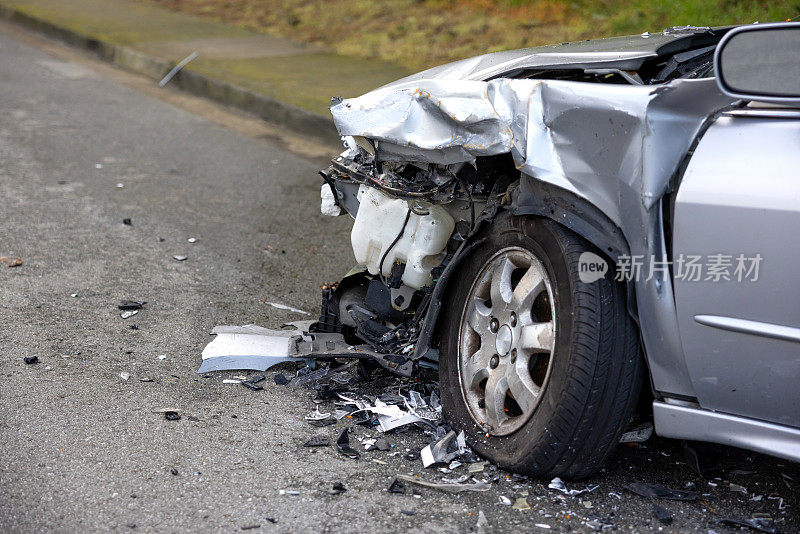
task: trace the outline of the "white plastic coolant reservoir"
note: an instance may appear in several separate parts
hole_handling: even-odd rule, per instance
[[[451,215],[442,207],[434,205],[423,208],[429,214],[421,215],[411,212],[403,234],[394,246],[391,246],[402,230],[410,205],[409,201],[389,197],[375,188],[361,185],[358,192],[359,206],[351,234],[351,241],[356,260],[361,265],[365,265],[371,274],[378,274],[379,265],[385,252],[389,250],[383,263],[382,275],[389,277],[393,263],[398,259],[407,264],[401,282],[417,290],[431,282],[431,269],[439,265],[444,257],[440,255],[444,250],[455,226],[455,222]]]

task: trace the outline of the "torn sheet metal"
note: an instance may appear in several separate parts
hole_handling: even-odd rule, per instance
[[[423,465],[425,468],[438,463],[448,463],[467,451],[464,431],[460,431],[457,435],[455,431],[449,431],[444,438],[433,444],[427,446],[421,450],[420,455]]]
[[[661,85],[625,85],[552,80],[498,78],[488,81],[453,79],[435,70],[426,78],[417,77],[406,79],[355,98],[335,102],[330,108],[337,128],[346,141],[354,136],[368,138],[374,143],[378,161],[445,164],[472,162],[478,157],[510,153],[522,175],[519,190],[511,209],[522,215],[534,212],[529,204],[536,198],[531,183],[542,182],[553,185],[591,203],[622,231],[632,256],[664,258],[666,251],[662,220],[661,201],[707,118],[737,102],[719,91],[714,78],[680,79]],[[635,282],[636,306],[655,389],[695,397],[688,375],[678,330],[671,280],[667,273],[656,273],[652,279],[641,275]]]
[[[338,358],[370,358],[386,368],[403,376],[410,376],[414,363],[409,359],[400,364],[394,359],[387,359],[386,355],[375,352],[365,345],[353,346],[346,342],[341,334],[331,333],[311,333],[303,329],[287,330],[274,330],[252,325],[243,326],[217,326],[211,332],[217,336],[202,352],[202,363],[197,372],[204,373],[212,371],[246,369],[263,371],[279,363],[290,361],[300,361],[307,358],[333,359]]]

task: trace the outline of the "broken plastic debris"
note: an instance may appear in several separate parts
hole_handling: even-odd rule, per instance
[[[671,524],[673,522],[673,518],[670,512],[665,508],[659,505],[654,503],[653,506],[653,511],[656,518],[660,523],[666,526]]]
[[[349,434],[350,428],[345,428],[342,432],[338,438],[336,443],[337,449],[340,453],[350,458],[354,459],[358,459],[360,455],[356,450],[352,449],[350,445]]]
[[[120,315],[121,319],[126,319],[138,314],[139,309],[132,309],[134,310],[129,310],[123,311]]]
[[[118,306],[118,310],[139,310],[148,302],[144,301],[126,300],[122,300]]]
[[[747,527],[754,530],[771,534],[775,534],[778,532],[773,521],[765,519],[757,518],[743,519],[743,520],[728,518],[720,518],[716,520],[716,522],[727,526],[738,527]]]
[[[29,365],[31,364],[35,364],[39,362],[38,356],[32,356],[30,357],[24,357],[23,359],[24,363]]]
[[[298,331],[290,331],[272,330],[253,325],[239,326],[217,326],[211,332],[217,336],[204,349],[202,353],[202,364],[196,373],[202,373],[221,370],[248,369],[263,371],[281,362],[295,360],[289,355],[291,338],[298,335]]]
[[[482,472],[488,463],[487,461],[482,461],[480,462],[476,462],[469,465],[468,472],[471,473],[477,473]]]
[[[337,495],[343,493],[347,491],[344,485],[340,482],[335,482],[332,486],[331,494],[333,495]]]
[[[225,384],[239,384],[243,381],[235,379],[234,379],[223,379],[222,383]]]
[[[634,482],[627,485],[626,489],[643,497],[660,499],[664,499],[686,501],[692,501],[697,499],[699,493],[692,491],[675,490],[652,484],[641,482]]]
[[[307,315],[311,315],[307,312],[290,306],[275,302],[267,302],[267,304],[275,308],[302,314]]]
[[[558,476],[552,480],[548,486],[548,488],[556,490],[568,495],[572,496],[576,496],[585,493],[591,492],[597,489],[599,486],[595,486],[586,488],[581,490],[568,489],[562,480]]]
[[[406,492],[406,488],[404,482],[396,478],[395,478],[390,485],[388,489],[388,493],[405,494]]]
[[[165,419],[171,421],[176,421],[181,419],[181,417],[177,411],[164,411],[163,414]]]
[[[491,485],[485,482],[463,483],[442,483],[430,482],[414,477],[407,475],[397,475],[396,479],[397,479],[405,483],[409,483],[443,491],[454,493],[457,493],[465,491],[476,491],[481,492],[491,490]]]
[[[526,497],[522,496],[522,497],[517,498],[514,502],[512,506],[513,509],[522,511],[532,509],[527,501]]]
[[[485,534],[489,526],[489,523],[483,511],[479,509],[478,515],[478,519],[474,528],[474,532],[477,534]]]
[[[173,259],[180,262],[188,259],[188,257],[184,255],[173,255]]]
[[[622,435],[619,442],[622,443],[641,443],[646,441],[653,435],[653,424],[648,422],[640,425]]]
[[[194,243],[198,240],[196,238],[192,237],[191,237],[186,240],[190,243]]]
[[[119,374],[120,378],[121,378],[126,381],[129,380],[130,376],[130,373],[128,372],[122,372]]]
[[[743,495],[748,495],[748,492],[746,488],[740,485],[732,483],[730,483],[729,486],[730,491],[745,494]]]
[[[295,490],[288,490],[282,489],[280,490],[279,491],[279,495],[285,495],[296,496],[300,494],[300,492]]]
[[[503,495],[501,495],[500,497],[499,495],[499,500],[500,504],[507,506],[509,506],[512,504],[511,500],[507,497]]]
[[[437,463],[447,463],[451,461],[461,454],[467,452],[464,432],[462,431],[457,434],[454,431],[450,431],[439,441],[422,449],[420,456],[424,467],[428,467]]]
[[[326,447],[330,445],[330,442],[327,436],[321,435],[316,435],[318,436],[313,436],[306,441],[302,446],[312,448],[321,447]]]
[[[289,380],[281,373],[274,375],[274,381],[276,385],[285,385],[289,384]]]

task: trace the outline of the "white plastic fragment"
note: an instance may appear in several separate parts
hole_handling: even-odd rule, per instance
[[[118,188],[124,188],[124,184],[122,183],[117,183],[116,186]]]
[[[126,310],[121,313],[120,316],[122,319],[126,319],[135,315],[138,313],[138,310]]]
[[[240,384],[241,382],[241,380],[231,379],[223,379],[223,384]]]
[[[126,381],[130,378],[130,373],[126,372],[122,372],[119,374],[120,378],[121,378]]]
[[[267,302],[267,304],[275,308],[303,314],[310,315],[309,313],[300,309],[296,308],[283,304],[275,302]]]
[[[500,504],[507,506],[509,506],[512,504],[510,499],[507,497],[503,495],[501,495],[500,494],[499,499]]]
[[[189,258],[188,257],[184,255],[173,255],[173,259],[180,262],[180,261],[184,261]]]
[[[158,358],[159,360],[163,360],[167,358],[167,355],[165,354],[161,354],[163,355],[159,355]]]
[[[322,215],[334,217],[342,214],[343,212],[342,208],[337,204],[331,188],[327,183],[323,183],[321,187],[321,204],[320,209]]]
[[[198,240],[196,238],[192,237],[191,237],[186,240],[190,243],[194,243]]]
[[[548,488],[556,490],[570,496],[575,496],[580,495],[584,493],[588,493],[593,491],[599,487],[599,485],[597,485],[580,490],[568,489],[562,480],[558,476],[552,480],[548,486]]]

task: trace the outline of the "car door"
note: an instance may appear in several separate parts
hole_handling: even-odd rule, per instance
[[[793,426],[800,427],[800,109],[763,106],[724,112],[706,131],[691,157],[675,198],[674,210],[672,267],[680,333],[686,361],[700,406],[707,409]]]

